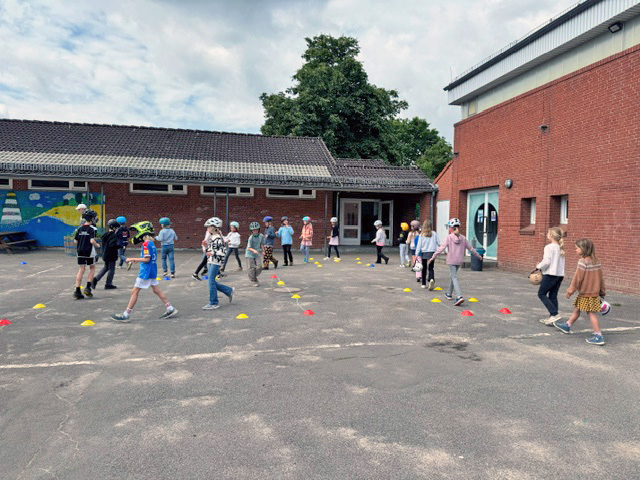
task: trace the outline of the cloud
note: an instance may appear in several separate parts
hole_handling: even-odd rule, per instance
[[[29,200],[35,201],[40,200],[40,194],[38,193],[31,193],[29,196]]]
[[[301,65],[306,38],[323,33],[354,36],[360,41],[362,60],[373,84],[396,90],[411,105],[404,115],[424,117],[451,141],[454,122],[459,119],[459,108],[448,106],[444,86],[457,75],[570,5],[574,0],[525,0],[517,2],[506,0],[429,0],[394,2],[379,0],[328,0],[313,2],[301,0],[277,0],[268,2],[191,0],[86,2],[66,0],[4,0],[0,5],[0,37],[3,41],[0,58],[0,116],[18,118],[99,123],[130,124],[231,131],[258,132],[264,118],[258,95],[284,90],[292,84],[291,77]]]

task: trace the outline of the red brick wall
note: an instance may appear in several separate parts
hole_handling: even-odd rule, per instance
[[[606,285],[616,290],[640,293],[640,237],[636,231],[640,220],[640,45],[628,50],[549,83],[462,121],[455,125],[455,151],[460,153],[436,182],[440,188],[438,200],[450,200],[450,215],[466,219],[467,191],[480,188],[499,187],[499,220],[498,261],[501,268],[525,272],[532,269],[541,258],[547,229],[559,223],[559,195],[569,195],[569,223],[561,226],[567,231],[567,281],[572,277],[577,259],[572,245],[581,236],[592,239],[604,268]],[[522,199],[536,197],[537,215],[535,227],[522,229],[527,212],[522,205]],[[503,184],[507,178],[513,179],[513,187],[507,190]],[[540,130],[541,124],[549,125],[547,133]]]

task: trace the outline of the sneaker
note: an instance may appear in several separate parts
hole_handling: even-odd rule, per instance
[[[420,278],[416,278],[416,282],[419,283],[421,282],[421,279]]]
[[[219,304],[214,305],[210,304],[208,304],[202,307],[203,310],[212,310],[217,309],[219,308]]]
[[[331,259],[330,258],[330,257],[324,257],[323,261],[324,260],[326,261]]]
[[[254,287],[259,287],[260,283],[259,285],[259,282],[253,282],[252,285]]]
[[[202,277],[201,279],[198,274],[194,273],[193,275],[192,273],[192,278],[193,278],[199,281],[202,281]]]
[[[76,299],[83,299],[85,298],[83,294],[79,290],[75,290],[73,294],[73,297]]]
[[[290,265],[287,264],[289,263],[284,263],[283,266],[285,266],[285,267]]]
[[[453,300],[453,298],[451,294],[447,293],[445,293],[445,296],[447,300]]]
[[[166,312],[159,317],[161,319],[168,318],[172,316],[178,312],[178,311],[175,307],[171,307],[171,309],[166,311]]]
[[[433,291],[435,287],[435,283],[433,279],[429,281],[429,283],[428,287],[429,291]]]
[[[239,272],[243,271],[243,269],[244,268],[240,267],[236,270]]]
[[[541,319],[540,318],[540,322],[548,326],[553,326],[554,322],[558,322],[560,321],[562,317],[558,315],[554,315],[556,316],[551,316]]]
[[[274,265],[274,269],[277,269],[278,267],[278,261],[276,260],[273,261]]]
[[[124,323],[129,323],[130,321],[130,317],[128,316],[126,316],[122,313],[118,313],[120,314],[113,314],[111,315],[111,319],[117,322]]]
[[[232,303],[233,296],[235,292],[235,287],[232,287],[231,289],[231,293],[228,295],[229,303]]]
[[[402,267],[400,268],[406,268],[406,265],[402,264],[398,266]]]
[[[387,258],[385,258],[385,265],[388,264],[389,259]]]
[[[168,272],[164,271],[162,274],[162,277],[166,277],[169,276]]]
[[[586,339],[587,344],[588,343],[594,345],[603,345],[606,343],[605,342],[602,335],[596,334],[595,333]]]
[[[97,285],[98,282],[99,281],[94,278],[92,281],[92,289],[95,289]]]
[[[131,270],[133,263],[134,262],[128,262],[127,265],[127,269],[128,271]]]
[[[570,326],[566,323],[560,322],[553,322],[553,325],[564,333],[567,334],[571,334]]]
[[[454,305],[454,306],[458,306],[464,303],[464,299],[461,295],[460,297],[457,297],[455,302]]]
[[[83,293],[85,296],[90,298],[93,297],[93,294],[90,288],[85,287],[83,290]]]
[[[175,278],[175,273],[171,273],[170,277],[171,275],[171,278]]]
[[[421,285],[421,288],[425,289],[428,287],[425,285]]]
[[[117,286],[113,285],[105,285],[104,289],[107,290],[113,289],[117,289]]]

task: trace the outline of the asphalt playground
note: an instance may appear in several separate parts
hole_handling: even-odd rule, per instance
[[[589,321],[581,318],[572,336],[537,322],[546,313],[525,276],[493,269],[482,272],[460,271],[464,297],[478,300],[455,308],[440,291],[421,290],[412,272],[397,266],[395,249],[389,265],[365,266],[375,258],[374,250],[345,254],[340,263],[323,261],[318,251],[312,256],[323,265],[302,264],[298,253],[295,265],[262,272],[260,288],[250,287],[246,272],[236,272],[231,259],[225,283],[237,289],[232,305],[222,296],[219,310],[202,311],[209,298],[207,285],[190,277],[201,256],[196,252],[177,252],[177,278],[159,282],[180,313],[162,321],[163,305],[150,291],[142,291],[130,324],[115,324],[108,316],[125,308],[137,271],[116,270],[116,290],[103,290],[100,285],[91,299],[72,299],[76,260],[55,250],[0,255],[0,321],[0,384],[0,480],[205,479],[625,479],[640,478],[640,298],[609,292],[612,313],[602,319],[605,347],[586,345]],[[445,265],[436,265],[436,286],[445,287],[448,279]],[[561,315],[570,313],[570,302],[561,297]]]

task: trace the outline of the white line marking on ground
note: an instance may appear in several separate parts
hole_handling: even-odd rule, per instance
[[[62,267],[62,265],[57,265],[53,267],[45,270],[28,275],[25,277],[23,278],[29,278],[40,275],[47,272],[54,270],[56,270]]]

